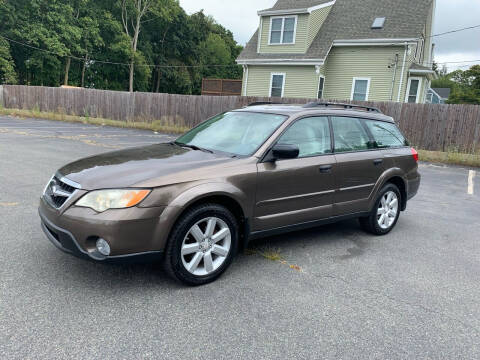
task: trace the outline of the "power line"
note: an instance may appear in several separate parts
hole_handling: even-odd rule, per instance
[[[438,64],[454,64],[463,63],[476,62],[480,62],[480,59],[476,59],[478,60],[473,60],[457,61],[441,62],[436,63]]]
[[[194,68],[217,67],[235,67],[240,66],[235,64],[218,64],[196,65],[167,65],[145,64],[133,64],[137,67],[171,68]],[[15,40],[9,38],[1,34],[0,37],[10,42],[23,46],[36,50],[51,54],[60,57],[64,57],[73,59],[79,61],[85,61],[85,59],[83,58],[71,55],[62,55],[49,50],[44,49],[28,44]],[[467,27],[453,30],[442,33],[432,35],[426,38],[437,37],[468,30],[478,28],[480,28],[480,24],[476,25]],[[130,63],[124,63],[93,59],[88,59],[89,63],[90,62],[109,65],[130,66]],[[462,63],[460,62],[446,62],[438,64],[457,63]],[[464,61],[467,62],[476,62],[480,60],[473,60],[471,61]],[[418,38],[419,40],[423,38]]]
[[[144,67],[167,68],[193,68],[216,67],[235,67],[240,66],[235,64],[218,64],[196,65],[167,65],[145,64],[133,64],[137,67]],[[62,55],[52,51],[44,49],[28,44],[17,41],[9,38],[1,34],[0,37],[10,42],[30,48],[36,50],[51,54],[60,57],[65,58],[69,58],[80,61],[85,61],[85,59],[83,58],[71,55]],[[128,63],[114,62],[110,61],[98,60],[89,58],[88,62],[111,65],[129,66],[132,64]]]
[[[427,37],[429,38],[441,36],[445,35],[459,32],[472,29],[479,28],[480,28],[480,24],[478,25],[476,25],[468,27],[458,29],[449,31],[443,33],[435,34],[434,35]]]

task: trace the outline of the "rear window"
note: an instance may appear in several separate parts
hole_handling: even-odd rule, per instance
[[[386,148],[406,146],[409,144],[398,128],[395,124],[378,121],[370,120],[366,120],[366,124],[373,136],[376,144],[376,148]]]

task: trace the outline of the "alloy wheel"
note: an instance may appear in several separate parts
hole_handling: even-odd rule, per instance
[[[392,191],[389,191],[383,195],[380,202],[379,207],[377,211],[377,221],[379,226],[384,230],[389,229],[394,223],[396,219],[398,212],[399,205],[398,201],[398,197],[396,193]]]
[[[226,260],[231,249],[231,231],[227,224],[221,219],[217,217],[208,217],[199,221],[192,226],[187,233],[183,241],[181,249],[181,257],[183,265],[188,272],[196,276],[203,276],[208,275],[219,269]]]

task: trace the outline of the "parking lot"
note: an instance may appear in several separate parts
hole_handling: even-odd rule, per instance
[[[423,359],[472,359],[480,357],[480,174],[464,168],[421,164],[422,184],[419,194],[410,203],[393,232],[384,238],[364,234],[355,220],[252,242],[245,253],[238,256],[233,265],[217,282],[202,287],[188,288],[171,281],[157,264],[122,266],[90,263],[64,254],[51,245],[42,233],[37,212],[38,200],[47,181],[60,166],[79,158],[120,148],[169,141],[172,137],[151,132],[29,119],[0,118],[0,359],[47,358],[95,358],[130,359],[153,358],[228,359],[314,358]]]

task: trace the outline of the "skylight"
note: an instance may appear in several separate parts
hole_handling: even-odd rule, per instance
[[[384,17],[376,17],[372,25],[372,29],[382,29],[384,26],[386,18]]]

